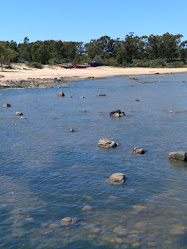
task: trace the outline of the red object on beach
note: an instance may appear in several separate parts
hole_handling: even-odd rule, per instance
[[[85,65],[81,65],[75,64],[74,67],[77,68],[87,68],[89,66]]]

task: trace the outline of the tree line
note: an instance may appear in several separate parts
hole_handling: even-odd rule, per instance
[[[91,61],[95,60],[99,62],[103,65],[130,67],[136,66],[141,67],[162,67],[166,66],[179,67],[185,66],[187,59],[187,40],[181,42],[182,34],[173,35],[168,33],[161,35],[138,36],[131,32],[125,36],[124,40],[118,38],[116,39],[112,39],[108,36],[103,36],[98,39],[92,39],[89,43],[77,42],[66,42],[51,40],[29,42],[29,38],[25,37],[23,43],[18,44],[14,41],[0,41],[0,61],[1,67],[3,64],[10,67],[11,62],[21,62],[47,64],[71,63],[88,63]]]

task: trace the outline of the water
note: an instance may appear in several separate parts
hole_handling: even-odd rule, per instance
[[[167,160],[169,152],[187,149],[186,133],[187,113],[187,74],[169,74],[167,75],[137,76],[138,80],[149,81],[149,84],[136,83],[127,76],[68,83],[70,87],[61,89],[9,89],[0,91],[0,107],[5,103],[9,103],[13,106],[9,108],[0,108],[0,242],[0,248],[12,249],[17,248],[66,248],[70,249],[97,248],[165,248],[182,249],[187,248],[187,168],[185,163],[171,163]],[[122,185],[112,185],[105,182],[110,175],[119,172],[124,173],[127,181]],[[100,138],[108,138],[119,143],[119,146],[113,149],[101,149],[97,147],[97,143]],[[61,219],[68,216],[78,218],[76,223],[65,227],[60,224]],[[111,118],[109,113],[118,108],[126,112],[126,116],[119,119]],[[131,154],[131,150],[136,146],[143,147],[148,151],[144,156]],[[58,98],[57,93],[62,90],[73,98]],[[18,111],[22,111],[26,119],[21,119],[13,114]],[[85,205],[91,206],[92,210],[82,211]],[[106,93],[107,97],[97,97],[97,93]],[[166,110],[177,110],[177,113],[170,113]],[[75,132],[68,132],[71,127]]]

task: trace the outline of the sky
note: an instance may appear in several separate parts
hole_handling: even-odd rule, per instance
[[[75,41],[87,43],[92,39],[97,39],[102,36],[107,35],[114,39],[119,38],[124,41],[126,35],[130,32],[134,32],[138,36],[148,35],[152,34],[157,35],[162,35],[167,32],[171,34],[183,34],[183,40],[187,40],[187,0],[86,0],[18,0],[20,1],[10,0],[7,1],[1,0],[0,9],[0,41],[9,41],[13,40],[18,43],[22,43],[25,37],[28,37],[30,42],[49,40]]]

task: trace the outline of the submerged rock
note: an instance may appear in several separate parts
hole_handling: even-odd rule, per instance
[[[177,114],[181,112],[176,110],[175,110],[161,109],[159,110],[170,113]]]
[[[114,233],[119,235],[122,236],[127,234],[127,229],[124,227],[120,225],[116,227],[113,231]]]
[[[61,221],[61,225],[62,225],[66,226],[71,225],[71,224],[76,222],[77,218],[68,217],[64,217]]]
[[[20,116],[24,114],[21,112],[16,112],[15,115],[16,115]]]
[[[168,158],[169,160],[178,161],[185,161],[186,163],[187,159],[187,152],[183,151],[176,151],[178,152],[173,152],[169,153]]]
[[[118,109],[116,110],[115,110],[111,112],[110,111],[110,116],[114,117],[118,117],[125,116],[125,112],[123,112],[119,109]]]
[[[132,153],[137,154],[145,154],[146,150],[143,148],[135,147],[132,151]]]
[[[103,139],[105,138],[101,139],[100,139],[98,143],[98,147],[105,148],[110,148],[115,147],[119,144],[115,142],[108,139]]]
[[[111,175],[107,180],[107,182],[114,184],[123,184],[125,181],[125,175],[122,173],[115,173]]]
[[[65,96],[64,92],[60,92],[56,95],[58,95],[58,97],[64,97]]]
[[[5,108],[11,107],[11,105],[7,103],[2,106]]]
[[[101,93],[97,94],[97,96],[106,96],[106,94],[104,93]]]
[[[93,208],[91,206],[87,205],[83,207],[82,210],[85,211],[91,211]]]

